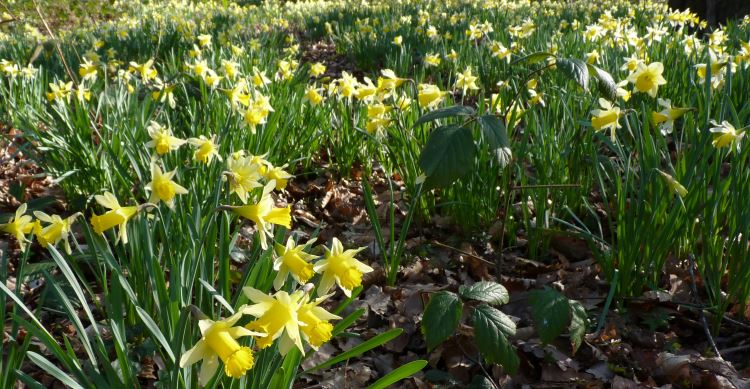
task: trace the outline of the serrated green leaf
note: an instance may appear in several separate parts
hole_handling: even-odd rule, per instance
[[[571,344],[573,353],[574,353],[578,350],[582,343],[587,330],[588,322],[588,316],[585,307],[579,302],[571,299],[569,302],[571,313],[571,320],[569,328]]]
[[[586,91],[588,92],[590,75],[589,74],[589,70],[586,62],[576,58],[560,58],[556,60],[557,69],[577,83]]]
[[[469,116],[474,115],[475,111],[472,107],[466,106],[455,105],[455,106],[446,107],[435,110],[427,113],[423,115],[414,123],[413,128],[425,123],[436,120],[454,116]]]
[[[408,363],[395,369],[372,384],[368,389],[384,389],[397,382],[406,378],[407,378],[420,371],[429,363],[425,360],[417,360]]]
[[[509,317],[500,311],[486,304],[482,304],[476,307],[473,316],[473,320],[475,332],[475,342],[479,350],[488,362],[502,365],[510,374],[514,374],[517,370],[520,363],[515,350],[506,336],[512,336],[516,332],[515,324]]]
[[[481,281],[468,286],[463,285],[459,287],[459,293],[463,298],[481,301],[496,305],[500,305],[508,303],[509,299],[509,294],[505,287],[499,283],[486,281]]]
[[[604,70],[594,65],[588,64],[589,72],[592,75],[596,81],[599,92],[602,96],[611,101],[615,101],[617,98],[617,86],[611,74]]]
[[[555,56],[554,54],[547,52],[535,52],[518,59],[512,62],[511,65],[514,65],[519,63],[534,64]]]
[[[549,343],[562,333],[570,322],[570,306],[567,299],[563,295],[551,288],[546,288],[542,290],[535,290],[529,293],[529,302],[533,319],[541,340],[545,343]]]
[[[445,126],[434,129],[420,155],[419,164],[427,178],[424,184],[428,187],[446,187],[473,169],[476,150],[471,133],[467,128],[452,126]]]
[[[428,349],[431,350],[454,334],[461,317],[462,307],[462,303],[456,294],[444,291],[436,293],[432,296],[424,311],[421,326]]]

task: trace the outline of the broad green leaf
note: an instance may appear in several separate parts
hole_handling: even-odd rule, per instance
[[[477,118],[480,125],[484,138],[488,143],[502,167],[506,167],[512,156],[509,138],[507,133],[507,129],[503,121],[494,115],[489,114],[487,115],[483,115]]]
[[[453,126],[445,126],[434,129],[420,155],[419,164],[427,178],[425,184],[429,187],[446,187],[462,176],[469,172],[473,167],[476,150],[471,133],[467,128]]]
[[[511,65],[514,65],[520,63],[530,64],[534,64],[545,60],[549,58],[555,57],[555,55],[551,53],[547,52],[535,52],[520,58],[512,62]]]
[[[417,360],[408,363],[395,369],[372,384],[368,389],[384,389],[401,380],[407,378],[420,371],[429,363],[425,360]]]
[[[578,350],[582,343],[587,330],[588,318],[585,307],[579,302],[574,300],[569,301],[571,312],[571,320],[569,328],[571,344],[573,352],[574,353]]]
[[[604,70],[594,65],[588,64],[589,72],[597,82],[597,86],[600,94],[610,101],[615,101],[617,98],[617,86],[611,74]]]
[[[573,58],[558,58],[556,62],[557,66],[557,69],[580,85],[587,92],[590,78],[587,63],[579,59]]]
[[[474,115],[475,111],[472,107],[466,106],[455,105],[455,106],[446,107],[435,110],[430,112],[423,115],[414,123],[413,128],[425,123],[436,120],[454,116],[469,116]]]
[[[509,295],[505,287],[499,283],[486,281],[480,281],[468,286],[463,285],[459,287],[459,293],[463,298],[481,301],[496,305],[500,305],[508,303],[509,299]]]
[[[529,295],[529,303],[531,307],[532,317],[539,333],[541,341],[547,344],[560,335],[570,322],[570,306],[566,297],[553,289],[549,288],[531,291]]]
[[[502,312],[486,304],[482,304],[476,307],[473,316],[473,320],[475,332],[475,342],[480,352],[489,363],[496,363],[502,365],[510,374],[514,374],[517,370],[520,362],[515,350],[506,336],[512,336],[516,330],[515,323],[506,315]]]
[[[453,335],[460,321],[462,309],[462,303],[456,294],[446,291],[442,291],[433,295],[426,307],[423,316],[421,326],[424,335],[428,350],[432,350],[441,343]]]
[[[303,373],[308,373],[317,370],[323,369],[347,360],[351,358],[356,357],[395,338],[402,334],[404,329],[396,328],[376,336],[330,359],[329,360],[304,371]]]

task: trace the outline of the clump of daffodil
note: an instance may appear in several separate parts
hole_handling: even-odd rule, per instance
[[[161,156],[169,152],[177,149],[187,141],[173,136],[171,129],[152,120],[147,128],[148,133],[152,140],[146,143],[146,147],[153,147],[158,155]]]
[[[711,120],[711,124],[713,127],[709,129],[714,138],[711,144],[716,148],[729,147],[730,153],[734,148],[739,152],[741,148],[741,141],[745,134],[744,129],[737,130],[731,123],[724,121],[720,124],[713,120]]]
[[[437,86],[430,84],[418,84],[418,98],[419,106],[423,108],[433,108],[442,102],[443,98],[448,93],[440,90]]]
[[[145,187],[146,190],[151,191],[149,202],[156,205],[159,201],[163,201],[169,208],[174,208],[174,196],[188,193],[187,189],[174,182],[172,179],[176,173],[176,169],[169,172],[163,173],[161,169],[156,162],[152,162],[151,167],[151,172],[152,180]]]
[[[206,385],[220,366],[219,361],[224,364],[224,373],[229,377],[237,379],[245,375],[254,366],[254,357],[251,349],[238,343],[237,339],[246,336],[253,336],[263,340],[265,333],[255,332],[241,326],[233,326],[242,316],[244,312],[238,312],[230,317],[219,321],[213,321],[207,318],[199,321],[199,326],[202,336],[200,340],[189,350],[182,355],[179,365],[183,368],[203,360],[199,376],[199,385]]]
[[[13,235],[16,239],[22,251],[25,250],[26,239],[26,235],[32,232],[35,224],[32,220],[32,216],[25,214],[27,210],[27,204],[25,203],[17,208],[13,218],[8,223],[0,224],[0,231]]]
[[[671,192],[673,192],[683,198],[688,194],[688,190],[671,175],[658,169],[657,171],[664,180],[668,187]]]
[[[305,325],[300,327],[304,339],[312,348],[316,350],[323,344],[329,341],[332,336],[333,326],[329,320],[341,320],[339,316],[332,314],[319,306],[323,302],[332,295],[329,294],[308,302],[309,296],[305,296],[297,312],[299,321]]]
[[[54,101],[65,100],[69,102],[71,96],[73,92],[73,81],[67,82],[67,83],[60,79],[57,83],[49,83],[50,92],[46,94],[48,101]]]
[[[224,174],[229,184],[230,189],[230,193],[235,193],[240,199],[243,204],[247,203],[248,192],[255,188],[261,187],[263,185],[259,182],[262,177],[262,173],[261,169],[263,166],[250,157],[245,157],[243,153],[231,156],[227,161],[228,170]]]
[[[264,250],[268,248],[267,238],[273,238],[273,225],[280,225],[291,229],[291,206],[287,206],[282,208],[275,207],[275,202],[270,194],[276,185],[275,180],[270,180],[264,187],[260,200],[254,204],[239,206],[223,206],[222,209],[227,209],[241,216],[254,222],[258,229],[261,246]]]
[[[347,297],[351,296],[351,291],[355,288],[361,285],[362,277],[364,273],[372,272],[374,269],[354,257],[366,247],[355,249],[344,250],[342,243],[337,238],[333,238],[331,248],[325,248],[325,257],[314,264],[314,271],[322,275],[318,289],[318,294],[321,295],[327,293],[335,283],[341,288]]]
[[[155,79],[158,74],[157,70],[152,67],[154,62],[154,59],[148,59],[145,63],[141,64],[134,62],[130,62],[128,72],[139,75],[141,79],[144,83]]]
[[[285,291],[278,291],[271,296],[251,287],[244,287],[243,292],[254,304],[241,308],[240,312],[258,318],[245,326],[248,330],[266,334],[268,336],[255,338],[257,346],[262,349],[269,347],[275,340],[280,338],[279,345],[279,350],[282,355],[286,355],[295,345],[304,355],[298,312],[305,295],[304,291],[300,290],[290,294]]]
[[[222,159],[218,152],[218,146],[216,143],[216,136],[215,134],[210,139],[201,134],[198,138],[190,138],[186,141],[196,148],[194,155],[195,160],[205,164],[209,164],[216,157],[220,162]]]
[[[654,62],[646,66],[644,63],[639,63],[635,71],[628,76],[628,81],[634,84],[637,91],[646,93],[652,97],[656,97],[659,86],[664,85],[668,82],[666,80],[662,75],[664,68],[663,64],[659,62]]]
[[[71,254],[72,250],[68,239],[71,227],[77,217],[82,214],[76,213],[64,219],[58,215],[49,215],[40,211],[35,211],[34,214],[40,222],[49,223],[42,228],[41,223],[36,223],[34,233],[41,246],[46,248],[49,244],[56,245],[62,240],[67,254]]]
[[[591,113],[593,116],[591,120],[593,128],[597,131],[605,130],[609,129],[611,132],[611,137],[614,142],[615,138],[615,134],[617,129],[621,128],[619,121],[621,114],[620,108],[614,105],[605,99],[601,98],[599,100],[600,108],[592,110]]]
[[[314,276],[313,264],[309,262],[317,256],[305,252],[313,242],[313,240],[301,245],[296,245],[292,237],[289,237],[285,246],[277,243],[274,244],[274,248],[275,258],[273,266],[277,274],[273,282],[274,288],[280,291],[290,273],[295,281],[300,284],[304,284]]]
[[[658,112],[652,112],[652,121],[659,126],[661,132],[664,136],[673,132],[674,121],[680,118],[687,112],[691,110],[690,108],[684,108],[672,107],[671,100],[658,98],[658,103],[663,109]]]
[[[106,192],[102,195],[96,195],[95,198],[98,204],[110,210],[101,215],[94,214],[90,220],[92,226],[97,234],[101,234],[105,231],[119,226],[119,232],[116,238],[118,242],[121,241],[125,244],[128,240],[126,226],[128,221],[138,213],[139,206],[128,206],[124,207],[120,205],[116,197],[111,192]]]

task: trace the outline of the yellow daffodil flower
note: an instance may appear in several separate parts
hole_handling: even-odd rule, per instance
[[[621,115],[620,108],[614,105],[605,99],[599,98],[600,109],[595,109],[591,111],[592,116],[592,126],[596,131],[607,130],[607,129],[611,130],[611,137],[614,142],[616,129],[622,128],[619,121]]]
[[[188,190],[173,181],[172,179],[176,173],[176,169],[169,172],[163,173],[157,163],[152,162],[151,167],[151,172],[152,180],[144,188],[152,193],[148,201],[153,204],[157,204],[159,201],[163,201],[168,207],[173,208],[174,206],[174,199],[176,195],[188,194]]]
[[[420,107],[425,108],[433,108],[442,102],[443,99],[447,92],[441,91],[437,86],[430,84],[419,84],[418,89],[418,99]]]
[[[215,156],[220,162],[222,159],[218,152],[218,146],[216,143],[216,135],[214,135],[210,138],[206,138],[203,134],[196,138],[190,138],[186,141],[196,148],[194,155],[194,159],[205,164],[209,164]]]
[[[713,127],[708,130],[715,135],[711,145],[717,148],[729,147],[730,152],[735,148],[739,153],[741,146],[741,141],[745,134],[745,130],[737,130],[733,125],[726,121],[724,121],[720,124],[713,120],[710,122]]]
[[[255,188],[261,187],[260,180],[262,176],[261,165],[257,163],[250,158],[242,156],[236,158],[229,158],[227,162],[228,171],[224,173],[228,180],[230,188],[230,193],[235,193],[240,199],[243,204],[247,203],[248,192]]]
[[[8,223],[0,224],[0,230],[14,236],[23,252],[25,249],[26,239],[26,235],[33,231],[34,225],[32,216],[25,214],[27,210],[27,204],[25,203],[18,207],[14,216]]]
[[[372,272],[374,269],[353,257],[366,248],[364,247],[354,249],[344,250],[342,243],[337,238],[333,238],[331,249],[325,248],[325,258],[319,261],[314,264],[314,271],[323,275],[317,290],[319,295],[326,294],[335,283],[342,289],[347,297],[351,297],[351,291],[355,288],[361,285],[362,277],[363,273]]]
[[[116,238],[117,241],[122,241],[123,245],[127,243],[128,239],[126,226],[128,221],[138,212],[139,206],[132,206],[122,207],[115,196],[111,192],[106,192],[102,195],[96,195],[95,198],[98,204],[110,210],[102,215],[92,215],[90,222],[96,233],[101,234],[105,231],[119,226],[119,232]]]
[[[659,86],[664,85],[668,82],[666,80],[662,75],[664,68],[662,63],[658,62],[654,62],[646,66],[644,63],[640,63],[634,72],[629,75],[628,81],[634,84],[637,91],[646,93],[652,97],[656,97]]]
[[[285,189],[288,183],[289,179],[293,177],[291,174],[284,170],[287,165],[279,167],[275,167],[269,164],[268,163],[265,170],[263,173],[264,178],[269,181],[274,180],[276,183],[275,189],[280,191]]]
[[[318,77],[324,74],[326,70],[326,66],[322,63],[321,62],[317,62],[311,66],[310,71],[311,76],[316,77]]]
[[[153,147],[158,155],[160,156],[177,149],[186,142],[186,141],[173,136],[170,128],[153,121],[152,120],[147,128],[147,131],[152,140],[146,143],[146,147]]]
[[[460,88],[465,95],[468,90],[478,90],[479,88],[476,83],[478,77],[472,75],[472,71],[471,67],[467,67],[462,73],[458,73],[457,76],[454,87],[456,88]]]
[[[224,365],[224,373],[229,377],[237,379],[245,375],[254,366],[254,357],[251,349],[238,343],[236,339],[247,336],[253,336],[262,339],[266,334],[255,332],[243,327],[234,325],[244,314],[240,311],[230,317],[220,321],[213,321],[209,319],[199,320],[199,326],[202,336],[200,340],[189,350],[184,353],[180,359],[179,367],[183,368],[203,360],[199,376],[199,385],[206,385],[216,372],[220,360]]]
[[[329,320],[341,320],[339,316],[332,314],[319,306],[323,302],[332,295],[328,294],[309,302],[305,301],[310,297],[306,297],[297,312],[299,321],[306,325],[300,327],[304,340],[314,349],[316,350],[323,344],[330,340],[332,336],[333,326]]]
[[[241,313],[254,316],[258,319],[246,325],[247,330],[268,334],[264,337],[256,337],[256,344],[262,349],[269,347],[275,339],[279,339],[279,350],[282,355],[286,355],[295,345],[304,356],[304,351],[300,329],[300,325],[297,312],[305,295],[302,290],[289,294],[284,291],[278,291],[271,296],[251,287],[244,287],[243,292],[254,304],[241,308]]]
[[[304,284],[312,278],[314,274],[313,265],[309,262],[317,256],[305,252],[314,241],[313,239],[302,245],[296,245],[292,237],[289,237],[285,246],[275,243],[274,248],[275,257],[273,266],[277,274],[273,282],[275,290],[281,290],[290,272],[295,281],[300,285]]]
[[[34,214],[39,221],[47,223],[49,224],[42,228],[40,224],[35,229],[35,234],[41,246],[46,248],[49,244],[56,245],[62,240],[67,254],[71,254],[72,250],[68,239],[71,227],[77,217],[81,215],[79,212],[64,219],[57,215],[48,215],[45,213],[39,211],[35,211]]]
[[[673,132],[674,121],[681,117],[687,112],[691,110],[690,108],[676,108],[671,106],[671,100],[658,98],[658,103],[663,109],[658,112],[652,112],[652,120],[654,124],[658,125],[662,134],[667,135]]]
[[[267,238],[273,238],[273,225],[280,225],[286,227],[287,229],[291,228],[291,206],[280,208],[275,207],[275,202],[270,194],[276,185],[275,180],[270,180],[264,187],[260,200],[255,204],[224,207],[243,217],[252,221],[256,224],[258,230],[261,246],[264,250],[268,248]]]

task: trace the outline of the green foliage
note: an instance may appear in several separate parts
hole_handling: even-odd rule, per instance
[[[460,321],[461,317],[463,304],[456,294],[444,291],[435,294],[431,298],[424,311],[421,328],[426,340],[428,351],[433,349],[453,335]]]
[[[579,348],[587,329],[587,315],[583,306],[578,302],[573,300],[569,300],[560,293],[553,289],[547,287],[541,290],[534,290],[529,293],[529,302],[533,319],[541,340],[545,343],[549,343],[562,334],[566,327],[570,329],[571,344],[574,352]]]

